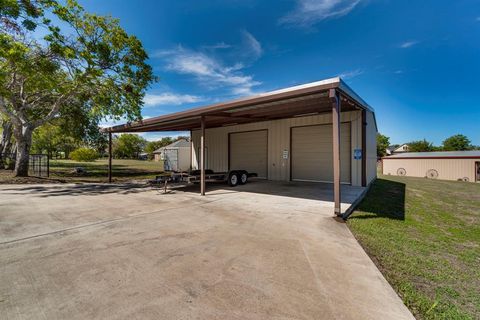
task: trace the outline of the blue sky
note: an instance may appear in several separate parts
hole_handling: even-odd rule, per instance
[[[286,0],[269,1],[250,0],[174,1],[80,0],[81,4],[89,11],[118,17],[124,28],[141,39],[150,56],[150,62],[161,81],[149,89],[143,112],[145,118],[251,94],[314,81],[339,75],[376,110],[379,131],[391,137],[391,143],[400,143],[423,138],[439,144],[448,136],[458,133],[466,134],[474,144],[480,145],[480,1],[474,0],[443,1],[435,0],[410,1],[368,0]],[[151,133],[145,136],[151,140],[166,134]]]

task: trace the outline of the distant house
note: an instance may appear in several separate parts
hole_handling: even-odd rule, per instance
[[[417,177],[424,177],[434,179],[454,180],[476,182],[480,182],[480,151],[445,151],[443,152],[412,152],[404,153],[383,157],[382,162],[383,174],[390,175],[408,176]]]
[[[141,153],[138,155],[138,159],[141,160],[148,160],[148,153],[147,153],[143,152],[145,153]]]
[[[387,155],[398,154],[402,153],[409,152],[409,147],[407,144],[403,144],[399,146],[391,146],[387,148],[386,153]]]
[[[164,147],[158,149],[153,152],[155,161],[163,161],[164,169],[166,171],[186,171],[190,169],[191,161],[191,144],[189,140],[183,139],[179,139],[171,144]]]

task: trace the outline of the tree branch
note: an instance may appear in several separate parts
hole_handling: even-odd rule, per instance
[[[6,105],[5,100],[3,97],[0,97],[0,111],[9,117],[11,121],[17,125],[21,125],[22,123],[21,119],[16,115],[9,110]]]
[[[75,84],[72,89],[58,97],[49,113],[43,118],[32,122],[33,129],[34,128],[36,128],[46,123],[52,119],[58,114],[63,103],[64,102],[69,98],[74,95],[75,92],[78,87],[78,84]]]

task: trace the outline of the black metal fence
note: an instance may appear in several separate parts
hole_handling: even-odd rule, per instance
[[[33,176],[42,177],[49,177],[49,160],[48,155],[44,154],[30,154],[29,163],[29,175]]]
[[[49,177],[49,160],[48,155],[44,154],[31,154],[29,157],[29,176],[45,177]],[[4,154],[0,160],[0,169],[14,170],[16,159],[16,154]]]

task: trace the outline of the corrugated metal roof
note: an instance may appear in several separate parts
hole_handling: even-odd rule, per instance
[[[159,153],[163,150],[165,149],[182,148],[184,147],[189,148],[190,146],[190,142],[185,139],[180,139],[166,146],[160,148],[154,151],[153,153]]]
[[[480,150],[473,151],[452,151],[430,152],[409,152],[391,155],[383,158],[383,159],[396,158],[465,158],[463,157],[476,158],[476,157],[480,158]]]
[[[228,125],[280,119],[307,114],[326,112],[331,112],[331,101],[328,96],[328,91],[335,88],[342,98],[342,111],[356,110],[360,108],[374,112],[372,108],[338,77],[260,94],[249,97],[234,100],[191,109],[134,122],[103,129],[104,132],[137,132],[160,131],[186,131],[200,128],[200,118],[205,117],[206,128],[218,127]]]

